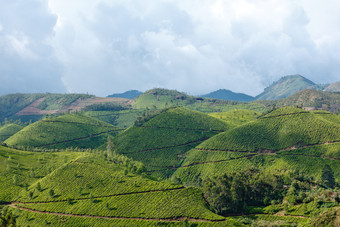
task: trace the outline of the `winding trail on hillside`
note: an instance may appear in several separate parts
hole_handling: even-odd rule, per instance
[[[119,153],[125,155],[127,154],[130,154],[146,152],[160,150],[173,148],[185,146],[197,143],[202,142],[210,138],[206,137],[205,137],[203,138],[198,140],[192,141],[190,141],[186,143],[175,145],[163,147],[157,148],[155,148],[147,149],[133,152],[129,152]]]
[[[25,208],[23,207],[17,206],[13,204],[8,205],[13,208],[32,212],[37,213],[55,215],[59,216],[78,217],[92,218],[109,219],[130,220],[145,220],[149,221],[170,222],[180,222],[186,220],[190,221],[191,222],[221,222],[226,221],[226,219],[216,220],[200,219],[196,219],[188,217],[179,217],[159,218],[148,218],[128,217],[119,217],[101,216],[83,215],[73,214],[69,214],[53,212],[41,211],[29,208]]]
[[[286,148],[281,150],[262,150],[257,152],[255,151],[249,152],[251,151],[241,151],[227,150],[203,149],[195,148],[195,150],[202,151],[207,151],[228,152],[233,152],[248,153],[252,153],[250,154],[245,156],[227,159],[211,161],[201,162],[194,162],[187,165],[177,166],[179,167],[169,166],[149,166],[147,167],[160,168],[162,169],[154,170],[149,170],[146,172],[157,172],[162,171],[165,169],[175,170],[181,168],[185,168],[193,166],[200,165],[215,163],[226,162],[245,158],[250,159],[258,155],[277,155],[278,151],[279,152],[294,150],[302,148],[311,147],[321,145],[325,145],[329,144],[340,143],[340,141],[335,141],[333,142],[328,142],[320,144],[306,145],[302,147],[295,148],[295,147]],[[312,157],[331,160],[336,161],[340,160],[339,158],[326,156],[319,156],[303,154],[281,154],[279,155],[286,156],[297,156]]]
[[[139,126],[137,127],[144,128],[151,128],[164,129],[175,130],[179,130],[196,131],[203,131],[210,132],[208,131],[215,132],[223,132],[226,130],[210,129],[202,129],[186,128],[170,127],[153,126],[148,126],[142,125],[144,126]]]
[[[98,127],[109,127],[111,128],[115,126],[109,125],[101,125],[91,124],[79,122],[72,122],[62,121],[46,120],[41,120],[41,122],[56,123],[74,124],[83,125]]]
[[[125,129],[113,129],[115,130],[104,131],[106,132],[101,132],[96,134],[92,134],[88,136],[84,137],[77,138],[61,141],[55,142],[53,143],[38,145],[34,147],[41,147],[54,145],[70,142],[76,141],[83,140],[93,137],[100,136],[100,135],[109,133],[114,132],[122,131]]]
[[[286,151],[294,150],[299,149],[312,147],[322,145],[326,145],[331,144],[340,143],[340,140],[336,141],[333,141],[321,143],[311,144],[306,145],[297,147],[294,146],[287,148],[277,150],[265,149],[260,149],[256,151],[247,151],[233,150],[227,149],[229,150],[215,149],[198,148],[194,148],[197,150],[202,151],[208,151],[227,152],[238,152],[243,153],[241,152],[248,153],[264,154],[267,153],[276,153]]]
[[[106,198],[122,196],[140,194],[152,193],[157,192],[164,192],[171,191],[187,189],[183,186],[180,187],[167,189],[164,189],[151,190],[143,191],[131,192],[115,194],[111,195],[99,196],[95,196],[91,198],[88,197],[73,199],[73,201],[78,201],[94,199]],[[69,200],[65,199],[63,200],[41,201],[29,202],[25,202],[15,201],[10,204],[42,204],[53,203],[66,202]]]

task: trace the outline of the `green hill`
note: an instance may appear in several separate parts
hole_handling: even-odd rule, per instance
[[[4,141],[19,131],[24,128],[24,127],[25,126],[14,123],[8,123],[10,124],[6,124],[0,127],[0,141],[2,142]]]
[[[202,143],[195,148],[188,152],[187,158],[183,162],[174,175],[180,178],[184,181],[195,181],[200,177],[204,178],[215,174],[233,172],[251,166],[261,167],[266,171],[289,169],[305,171],[312,176],[320,178],[323,166],[328,163],[334,171],[334,174],[337,180],[340,180],[340,151],[340,129],[339,118],[335,115],[318,111],[314,112],[310,112],[295,108],[289,107],[278,109],[256,120],[219,134]]]
[[[301,90],[311,88],[316,86],[313,82],[299,75],[292,75],[290,76],[286,76],[281,78],[281,79],[274,83],[270,86],[266,88],[265,88],[264,92],[255,97],[258,100],[269,100],[280,99],[285,98]]]
[[[138,96],[142,94],[143,93],[137,90],[130,90],[128,91],[127,91],[123,93],[117,93],[110,95],[106,96],[109,97],[116,97],[130,99],[134,99],[138,97]]]
[[[35,182],[39,179],[47,175],[57,168],[65,163],[75,159],[83,155],[82,153],[62,152],[53,153],[49,153],[41,152],[42,153],[33,152],[21,151],[0,146],[0,182],[1,180],[0,189],[0,203],[5,202],[10,202],[16,199],[20,192]]]
[[[55,148],[61,149],[69,147],[88,148],[95,148],[104,144],[107,140],[107,136],[116,134],[119,129],[110,124],[91,117],[84,116],[80,114],[68,114],[57,117],[43,119],[28,126],[23,129],[5,141],[9,146],[26,147],[41,147],[50,149]]]
[[[184,108],[180,107],[167,109],[158,114],[149,116],[144,120],[140,119],[135,125],[117,136],[115,140],[115,145],[118,153],[124,154],[135,160],[141,161],[147,166],[150,171],[159,170],[156,174],[162,177],[169,176],[172,171],[167,167],[175,167],[179,165],[183,159],[186,152],[208,138],[216,134],[229,128],[228,124],[220,120],[214,118],[202,113]]]

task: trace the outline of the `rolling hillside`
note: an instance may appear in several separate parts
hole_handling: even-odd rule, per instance
[[[260,100],[270,100],[286,98],[287,97],[294,94],[300,90],[309,89],[316,86],[313,82],[299,75],[292,75],[290,76],[286,76],[277,81],[270,86],[266,88],[265,88],[264,92],[255,97],[255,99]]]
[[[45,93],[43,94],[13,94],[2,96],[0,98],[0,122],[5,120],[5,118],[15,120],[19,119],[24,122],[40,120],[44,115],[51,114],[57,114],[71,112],[80,111],[86,107],[96,104],[107,103],[113,103],[117,105],[128,106],[130,100],[121,98],[102,98],[96,97],[92,95],[82,94],[55,94]]]
[[[108,135],[114,135],[120,130],[112,125],[94,118],[85,116],[80,114],[67,114],[59,117],[47,118],[34,123],[26,127],[5,141],[9,146],[24,147],[36,147],[52,149],[55,148],[61,149],[69,147],[77,148],[96,148],[106,143]]]
[[[4,141],[19,131],[24,128],[24,127],[25,126],[14,123],[9,123],[2,126],[0,126],[0,142],[2,142]]]
[[[251,166],[261,167],[266,171],[289,169],[297,169],[306,172],[312,176],[320,178],[323,166],[327,163],[334,171],[334,176],[340,181],[340,126],[338,116],[325,112],[310,112],[295,108],[288,108],[280,108],[256,120],[219,134],[202,143],[189,152],[181,167],[176,171],[175,176],[179,177],[184,181],[195,181],[200,177],[204,178],[213,174],[236,171]]]
[[[135,125],[117,136],[115,140],[115,146],[118,153],[124,154],[135,160],[141,161],[147,166],[149,171],[161,170],[153,174],[162,177],[166,177],[170,175],[172,171],[167,169],[167,167],[175,167],[179,165],[184,158],[187,151],[196,146],[203,141],[212,136],[229,128],[228,124],[220,120],[214,118],[202,113],[184,108],[181,107],[177,108],[172,108],[165,110],[158,114],[152,115],[144,119],[140,119]]]

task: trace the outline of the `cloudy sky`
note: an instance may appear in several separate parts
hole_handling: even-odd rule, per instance
[[[87,93],[103,96],[132,89],[144,91],[151,88],[160,87],[174,89],[196,95],[223,88],[256,96],[267,86],[284,75],[300,74],[317,83],[329,83],[340,80],[340,0],[334,0],[157,0],[0,0],[0,94],[19,92],[27,93],[32,92]]]

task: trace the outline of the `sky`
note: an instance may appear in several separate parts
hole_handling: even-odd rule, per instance
[[[0,94],[48,92],[55,93],[86,93],[102,96],[134,89],[144,91],[153,88],[163,88],[174,89],[193,95],[203,94],[219,89],[226,89],[255,96],[275,81],[286,75],[299,74],[317,83],[331,83],[340,80],[340,0],[334,0],[157,0],[0,0]]]

